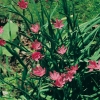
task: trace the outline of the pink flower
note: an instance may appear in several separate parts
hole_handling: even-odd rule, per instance
[[[37,76],[41,77],[46,73],[46,69],[41,67],[42,66],[36,66],[36,67],[32,69],[32,74],[33,74]]]
[[[53,81],[54,79],[54,81],[53,85],[61,88],[62,87],[64,86],[65,82],[67,82],[65,79],[65,73],[63,73],[61,74],[55,71],[52,72],[54,73],[50,72],[50,77]]]
[[[89,71],[92,71],[97,68],[97,66],[96,61],[89,61],[89,66],[86,67],[89,68]]]
[[[78,65],[74,66],[71,66],[68,72],[75,74],[76,74],[76,72],[78,69]]]
[[[40,28],[41,27],[37,24],[33,24],[35,25],[31,25],[33,26],[30,28],[32,32],[37,33],[38,33],[38,32]]]
[[[63,23],[62,25],[62,20],[58,20],[57,18],[55,24],[54,22],[54,27],[60,29],[65,25]]]
[[[100,59],[97,64],[96,61],[91,61],[90,59],[89,64],[87,67],[87,69],[88,67],[90,72],[94,70],[100,70]]]
[[[69,72],[67,72],[65,76],[66,83],[67,81],[71,82],[73,78],[74,78],[73,73]]]
[[[63,78],[63,81],[67,82],[66,77],[66,73],[61,73],[61,77]]]
[[[31,48],[35,50],[40,50],[42,47],[41,42],[38,42],[36,39],[32,44]]]
[[[39,52],[36,52],[32,53],[32,59],[36,61],[37,61],[43,58],[44,56]]]
[[[64,45],[61,46],[63,47],[58,47],[58,48],[57,52],[62,55],[66,52],[67,48],[66,49]]]
[[[6,41],[2,39],[0,39],[0,46],[4,46],[6,43]]]
[[[62,76],[58,76],[60,77],[55,81],[54,86],[60,87],[60,88],[64,86],[65,82]]]
[[[50,79],[55,80],[56,80],[60,77],[60,73],[59,73],[55,71],[54,70],[52,74],[52,72],[48,73],[50,74]]]
[[[2,26],[0,26],[0,34],[4,33],[2,32],[4,31]]]
[[[18,6],[22,9],[26,9],[28,6],[28,2],[26,2],[23,0],[22,0],[18,2]]]

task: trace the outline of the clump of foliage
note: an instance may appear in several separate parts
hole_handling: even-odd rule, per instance
[[[8,6],[0,5],[3,9],[5,8],[9,12],[9,16],[8,23],[4,27],[0,26],[0,55],[4,58],[1,58],[0,68],[1,68],[0,78],[1,98],[9,98],[15,99],[36,100],[76,100],[95,99],[99,100],[100,91],[100,87],[98,78],[100,73],[100,18],[100,14],[91,20],[82,24],[79,24],[78,15],[75,11],[76,10],[75,6],[76,2],[68,0],[56,1],[38,1],[38,6],[36,1],[29,1],[21,0],[12,2],[10,7]],[[23,24],[18,24],[18,26],[13,22],[11,20],[11,14],[19,16],[23,22]],[[15,66],[11,67],[9,63],[16,60]],[[47,2],[50,6],[50,8],[46,8],[48,7],[43,5]],[[55,15],[59,9],[59,19]],[[39,4],[40,8],[41,9],[37,9]],[[51,5],[56,3],[56,5],[54,6]],[[30,18],[26,16],[29,14]],[[34,5],[31,8],[30,5]],[[17,33],[18,28],[19,25],[19,30]],[[1,62],[4,60],[5,58],[5,62]],[[36,16],[36,20],[35,17],[33,17]]]

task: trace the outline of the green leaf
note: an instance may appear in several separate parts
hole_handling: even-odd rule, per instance
[[[16,32],[18,32],[18,28],[17,24],[16,24],[11,21],[10,21],[3,27],[4,31],[1,35],[0,33],[0,38],[1,38],[7,41],[10,40],[12,40],[16,38],[17,36]]]
[[[21,100],[27,100],[24,95],[22,95],[20,96]],[[19,100],[20,100],[20,99],[19,98]]]
[[[80,28],[81,32],[86,32],[90,30],[90,28],[91,30],[93,26],[99,23],[100,23],[100,17],[97,17],[93,19],[80,25]]]
[[[96,51],[95,52],[91,58],[89,59],[94,60],[98,60],[100,57],[100,48]]]
[[[7,96],[2,96],[4,97],[0,97],[0,100],[17,100],[17,99]]]
[[[12,55],[12,54],[8,52],[8,51],[5,47],[0,47],[1,48],[2,48],[2,54],[7,55],[5,56],[11,57]]]
[[[1,35],[0,33],[0,38],[5,39],[3,40],[9,41],[10,40],[11,41],[17,37],[17,34],[16,33],[18,32],[18,28],[17,24],[16,24],[11,21],[10,21],[3,27],[4,31]],[[3,47],[0,47],[1,53],[7,56],[11,57],[12,56],[11,53],[9,53],[7,49]]]

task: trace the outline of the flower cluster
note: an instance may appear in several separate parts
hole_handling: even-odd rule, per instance
[[[67,70],[65,71],[67,72],[61,73],[57,72],[54,70],[53,72],[49,72],[49,76],[50,74],[49,78],[54,81],[53,85],[57,87],[61,87],[59,88],[63,87],[66,82],[71,82],[74,77],[74,73],[75,75],[77,70],[78,70],[78,66],[76,65],[77,66],[73,66]],[[36,67],[32,69],[31,75],[33,75],[41,77],[46,73],[46,69],[41,67],[42,66],[36,66]]]
[[[50,79],[54,81],[53,85],[54,83],[54,86],[60,87],[63,87],[66,82],[71,82],[74,77],[74,73],[75,75],[77,70],[78,70],[78,66],[76,65],[77,66],[73,66],[68,69],[67,72],[61,73],[55,71],[51,72],[50,73]]]
[[[60,87],[63,87],[65,83],[69,81],[70,83],[74,77],[73,75],[74,75],[77,69],[75,66],[72,66],[67,73],[61,73],[54,71],[49,73],[50,75],[50,79],[54,81],[53,85],[54,83],[54,86]],[[36,39],[34,42],[32,42],[31,50],[32,49],[36,51],[32,53],[32,59],[36,61],[38,61],[42,59],[44,57],[41,53],[41,52],[37,51],[42,49],[42,43],[40,42]],[[35,66],[37,67],[33,68],[32,69],[31,75],[35,75],[36,76],[41,77],[46,73],[46,69],[41,67],[42,66]],[[61,55],[64,55],[66,53],[67,49],[63,44],[61,47],[58,47],[57,53]],[[57,22],[53,23],[55,28],[61,29],[64,25],[63,25],[61,20],[56,19],[56,21]],[[30,28],[33,33],[38,33],[40,29],[39,25],[37,24],[33,24],[31,28]]]
[[[37,50],[41,50],[42,49],[42,45],[41,42],[40,42],[37,40],[35,40],[32,44],[31,49]],[[36,61],[37,61],[43,58],[44,56],[39,52],[36,52],[32,53],[32,59]],[[31,28],[30,28],[33,33],[37,34],[39,32],[40,28],[39,24],[32,24]],[[61,29],[64,25],[62,24],[62,20],[59,20],[57,18],[55,23],[53,23],[55,28]],[[62,55],[66,53],[67,49],[63,44],[60,48],[59,46],[57,52]]]
[[[66,67],[66,71],[63,71],[61,74],[60,70],[58,73],[56,70],[54,70],[51,72],[47,71],[48,72],[47,75],[49,74],[49,79],[54,86],[62,88],[60,87],[63,87],[67,82],[71,82],[73,80],[74,76],[76,73],[78,69],[78,65],[74,65],[76,66],[71,66],[70,68]],[[36,36],[37,37],[31,44],[31,48],[33,51],[31,55],[32,60],[36,61],[34,62],[37,63],[41,63],[39,62],[43,57],[44,59],[44,56],[41,51],[45,50],[44,49],[42,43],[43,42],[40,42],[38,37]],[[46,73],[46,69],[47,68],[43,68],[42,65],[41,66],[37,66],[34,68],[32,68],[31,75],[34,75],[38,77],[43,77]],[[88,71],[99,70],[100,70],[100,59],[98,62],[94,61],[89,61],[89,65],[86,67],[90,70]],[[62,20],[56,18],[56,20],[55,20],[51,23],[53,26],[57,31],[58,33],[58,30],[63,28],[64,26],[63,22],[62,21]],[[63,43],[62,43],[58,45],[61,45],[57,48],[59,49],[54,50],[55,53],[55,51],[60,55],[61,55],[62,58],[65,53],[66,55],[66,53],[68,49]],[[35,35],[41,33],[41,29],[42,29],[38,23],[34,23],[36,24],[32,24],[30,28],[32,34],[33,32],[34,34]],[[28,7],[28,2],[25,2],[25,0],[21,0],[18,2],[18,6],[22,9],[24,10],[25,9]],[[0,41],[0,45],[3,46],[4,46],[5,42],[5,41],[1,39]],[[4,33],[3,32],[3,28],[1,26],[0,28],[0,34]],[[60,65],[59,63],[58,65]],[[51,51],[52,53],[52,50]]]

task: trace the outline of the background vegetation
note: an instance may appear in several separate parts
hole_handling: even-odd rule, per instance
[[[75,4],[75,8],[77,8],[75,10],[78,15],[78,21],[81,23],[83,23],[93,18],[99,14],[100,12],[100,0],[74,0]],[[55,2],[52,4],[50,4],[49,0],[47,0],[47,3],[46,0],[41,0],[44,2],[44,6],[48,7],[47,8],[47,9],[51,9],[52,12],[52,7],[56,6],[56,2]],[[0,0],[0,4],[2,4],[6,5],[11,6],[11,2],[12,0]],[[54,15],[54,18],[61,18],[59,17],[63,18],[63,16],[59,16],[60,11],[61,13],[60,4],[59,7]],[[0,9],[0,15],[4,15],[8,17],[8,16],[9,12],[8,14],[5,10],[4,12],[4,9]],[[13,14],[12,14],[11,18],[16,19],[21,19],[19,17]],[[32,10],[33,14],[35,11],[33,11],[33,6],[34,5],[30,5],[30,8],[32,8],[31,12]],[[37,8],[40,9],[40,6],[38,1],[37,4]],[[30,17],[28,13],[27,12],[26,15],[29,19]],[[13,0],[16,4],[17,2],[18,1],[20,0]],[[35,16],[34,15],[34,19],[37,20],[37,17]],[[29,2],[31,1],[29,0],[25,0]],[[60,0],[57,1],[61,2],[60,1]],[[22,10],[18,9],[19,10],[21,11]],[[35,0],[37,1],[39,0]],[[56,0],[54,0],[56,1],[58,0]]]

